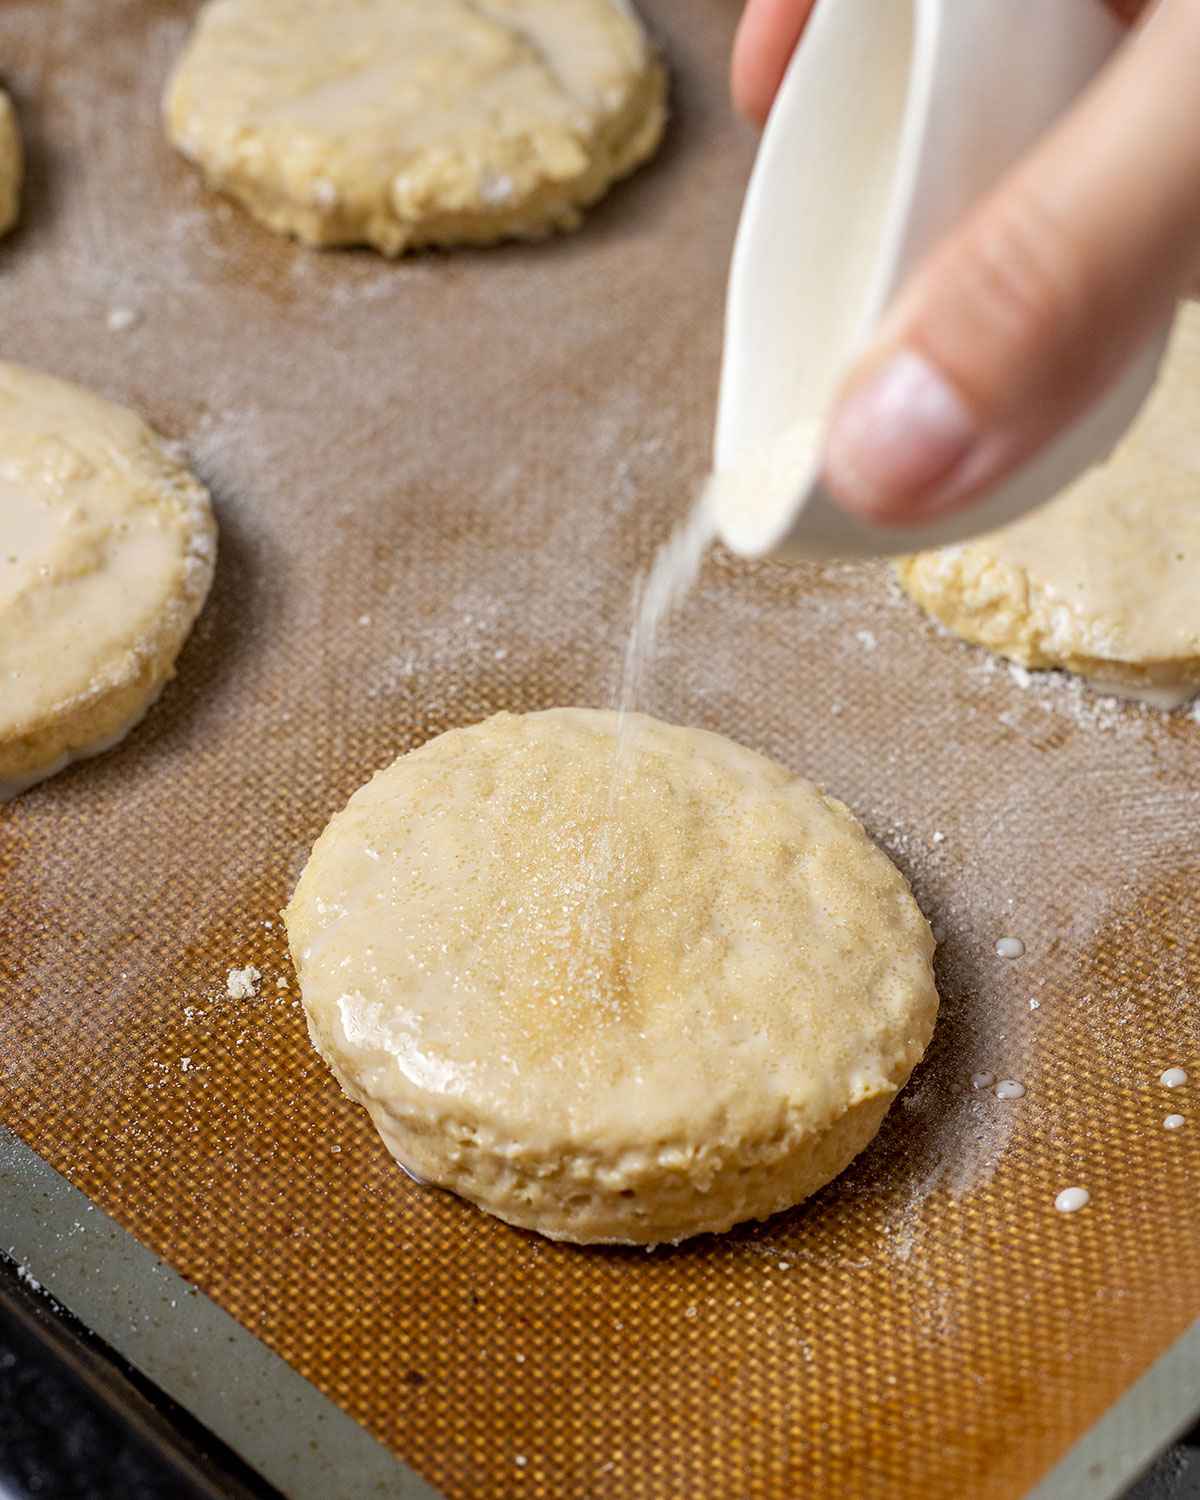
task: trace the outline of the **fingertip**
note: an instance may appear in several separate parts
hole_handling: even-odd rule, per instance
[[[940,511],[949,480],[975,447],[979,434],[975,416],[953,384],[923,354],[903,348],[894,351],[850,381],[830,423],[824,447],[823,474],[828,489],[847,511],[877,526],[915,523]]]
[[[748,29],[745,15],[736,37],[731,59],[730,86],[733,104],[738,113],[759,129],[764,125],[773,95],[770,90],[769,80],[764,81],[763,59],[755,44],[753,26]]]
[[[731,90],[735,107],[760,128],[764,124],[795,47],[802,33],[815,0],[747,0],[735,37],[731,63]]]

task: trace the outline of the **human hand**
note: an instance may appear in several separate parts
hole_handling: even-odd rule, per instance
[[[1143,24],[1074,106],[930,254],[902,288],[838,395],[825,440],[824,481],[846,509],[879,525],[908,525],[968,506],[1065,428],[1100,394],[1185,291],[1200,262],[1200,0],[1160,0]],[[735,44],[732,71],[734,101],[761,124],[814,4],[840,0],[748,0]],[[1111,0],[1126,20],[1142,7],[1138,0]]]

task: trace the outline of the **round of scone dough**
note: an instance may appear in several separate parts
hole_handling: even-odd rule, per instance
[[[897,565],[901,585],[921,606],[958,635],[1031,668],[1064,668],[1091,680],[1098,689],[1142,697],[1168,707],[1200,692],[1200,305],[1193,302],[1181,308],[1159,382],[1133,428],[1108,462],[1088,472],[1049,504],[1014,525],[966,544],[901,559]]]
[[[216,556],[216,529],[206,491],[137,415],[74,385],[17,365],[0,363],[0,800],[53,773],[71,761],[109,748],[139,720],[172,674],[176,657],[209,589]]]
[[[6,233],[16,222],[19,211],[20,192],[23,176],[23,153],[19,129],[10,96],[0,87],[0,235]]]
[[[365,1105],[391,1153],[415,1176],[453,1190],[509,1223],[579,1243],[669,1243],[789,1208],[831,1180],[871,1139],[929,1041],[937,1009],[931,934],[902,877],[844,806],[770,761],[719,736],[638,716],[618,795],[612,795],[617,716],[605,711],[558,709],[523,716],[504,714],[440,736],[378,773],[331,822],[317,843],[285,915],[311,1037],[350,1097]]]
[[[665,71],[626,0],[355,0],[208,0],[167,89],[164,109],[173,144],[200,166],[209,184],[239,200],[268,227],[318,246],[366,243],[389,255],[427,244],[485,243],[508,237],[536,237],[578,224],[581,209],[653,153],[665,122]]]

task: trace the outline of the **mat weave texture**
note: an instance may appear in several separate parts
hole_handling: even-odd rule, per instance
[[[213,491],[223,534],[214,595],[162,701],[124,747],[0,809],[0,1120],[449,1495],[623,1500],[1004,1500],[1021,1495],[1200,1311],[1200,1032],[1200,722],[1099,705],[1057,681],[1030,685],[932,628],[895,590],[884,567],[742,565],[717,552],[665,645],[645,708],[725,733],[816,779],[852,805],[905,871],[939,934],[943,1013],[931,1053],[867,1155],[805,1208],[725,1237],[654,1254],[556,1248],[405,1179],[307,1044],[279,914],[314,837],[359,783],[401,751],[492,712],[612,701],[633,578],[685,507],[710,443],[725,268],[754,140],[728,113],[723,76],[737,7],[729,0],[655,0],[644,8],[672,66],[674,119],[659,162],[615,190],[572,239],[388,264],[366,253],[313,254],[276,239],[206,193],[161,137],[157,98],[192,8],[168,3],[8,0],[0,14],[0,61],[31,140],[25,225],[0,248],[0,351],[131,403],[186,448]],[[971,1083],[981,1071],[1024,1082],[1027,1096],[1005,1104]],[[227,971],[252,964],[263,974],[256,999],[228,998]],[[1056,1214],[1055,1193],[1075,1183],[1091,1190],[1089,1209]],[[1196,1083],[1171,1094],[1156,1081],[1171,1064],[1192,1068]],[[1024,959],[994,956],[1003,935],[1024,939]],[[108,314],[126,307],[138,321],[111,333]]]

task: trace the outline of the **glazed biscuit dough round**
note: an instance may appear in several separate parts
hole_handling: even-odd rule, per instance
[[[5,233],[17,222],[23,173],[23,154],[19,129],[10,96],[0,87],[0,235]]]
[[[929,1042],[937,1009],[930,931],[903,878],[843,805],[764,758],[717,735],[634,716],[636,734],[613,800],[616,714],[564,708],[523,716],[506,714],[442,735],[398,760],[357,792],[319,838],[285,915],[311,1037],[348,1094],[365,1106],[392,1154],[415,1176],[454,1191],[508,1222],[565,1241],[657,1244],[789,1208],[828,1182],[868,1143]]]
[[[81,757],[106,749],[139,720],[173,672],[175,659],[206,596],[215,563],[215,524],[206,491],[137,415],[74,385],[13,364],[0,363],[0,798],[15,793]]]
[[[1108,462],[1090,471],[1050,503],[1013,526],[965,544],[901,559],[896,566],[902,586],[923,608],[961,637],[1032,668],[1066,668],[1109,690],[1179,701],[1200,692],[1200,304],[1193,302],[1182,307],[1157,386],[1133,428]]]
[[[268,227],[318,246],[366,243],[389,255],[427,244],[486,243],[509,237],[535,237],[579,223],[580,210],[654,152],[665,122],[665,72],[633,11],[621,0],[357,0],[208,0],[171,80],[164,100],[168,132],[175,145],[201,168],[209,184],[237,199]]]

